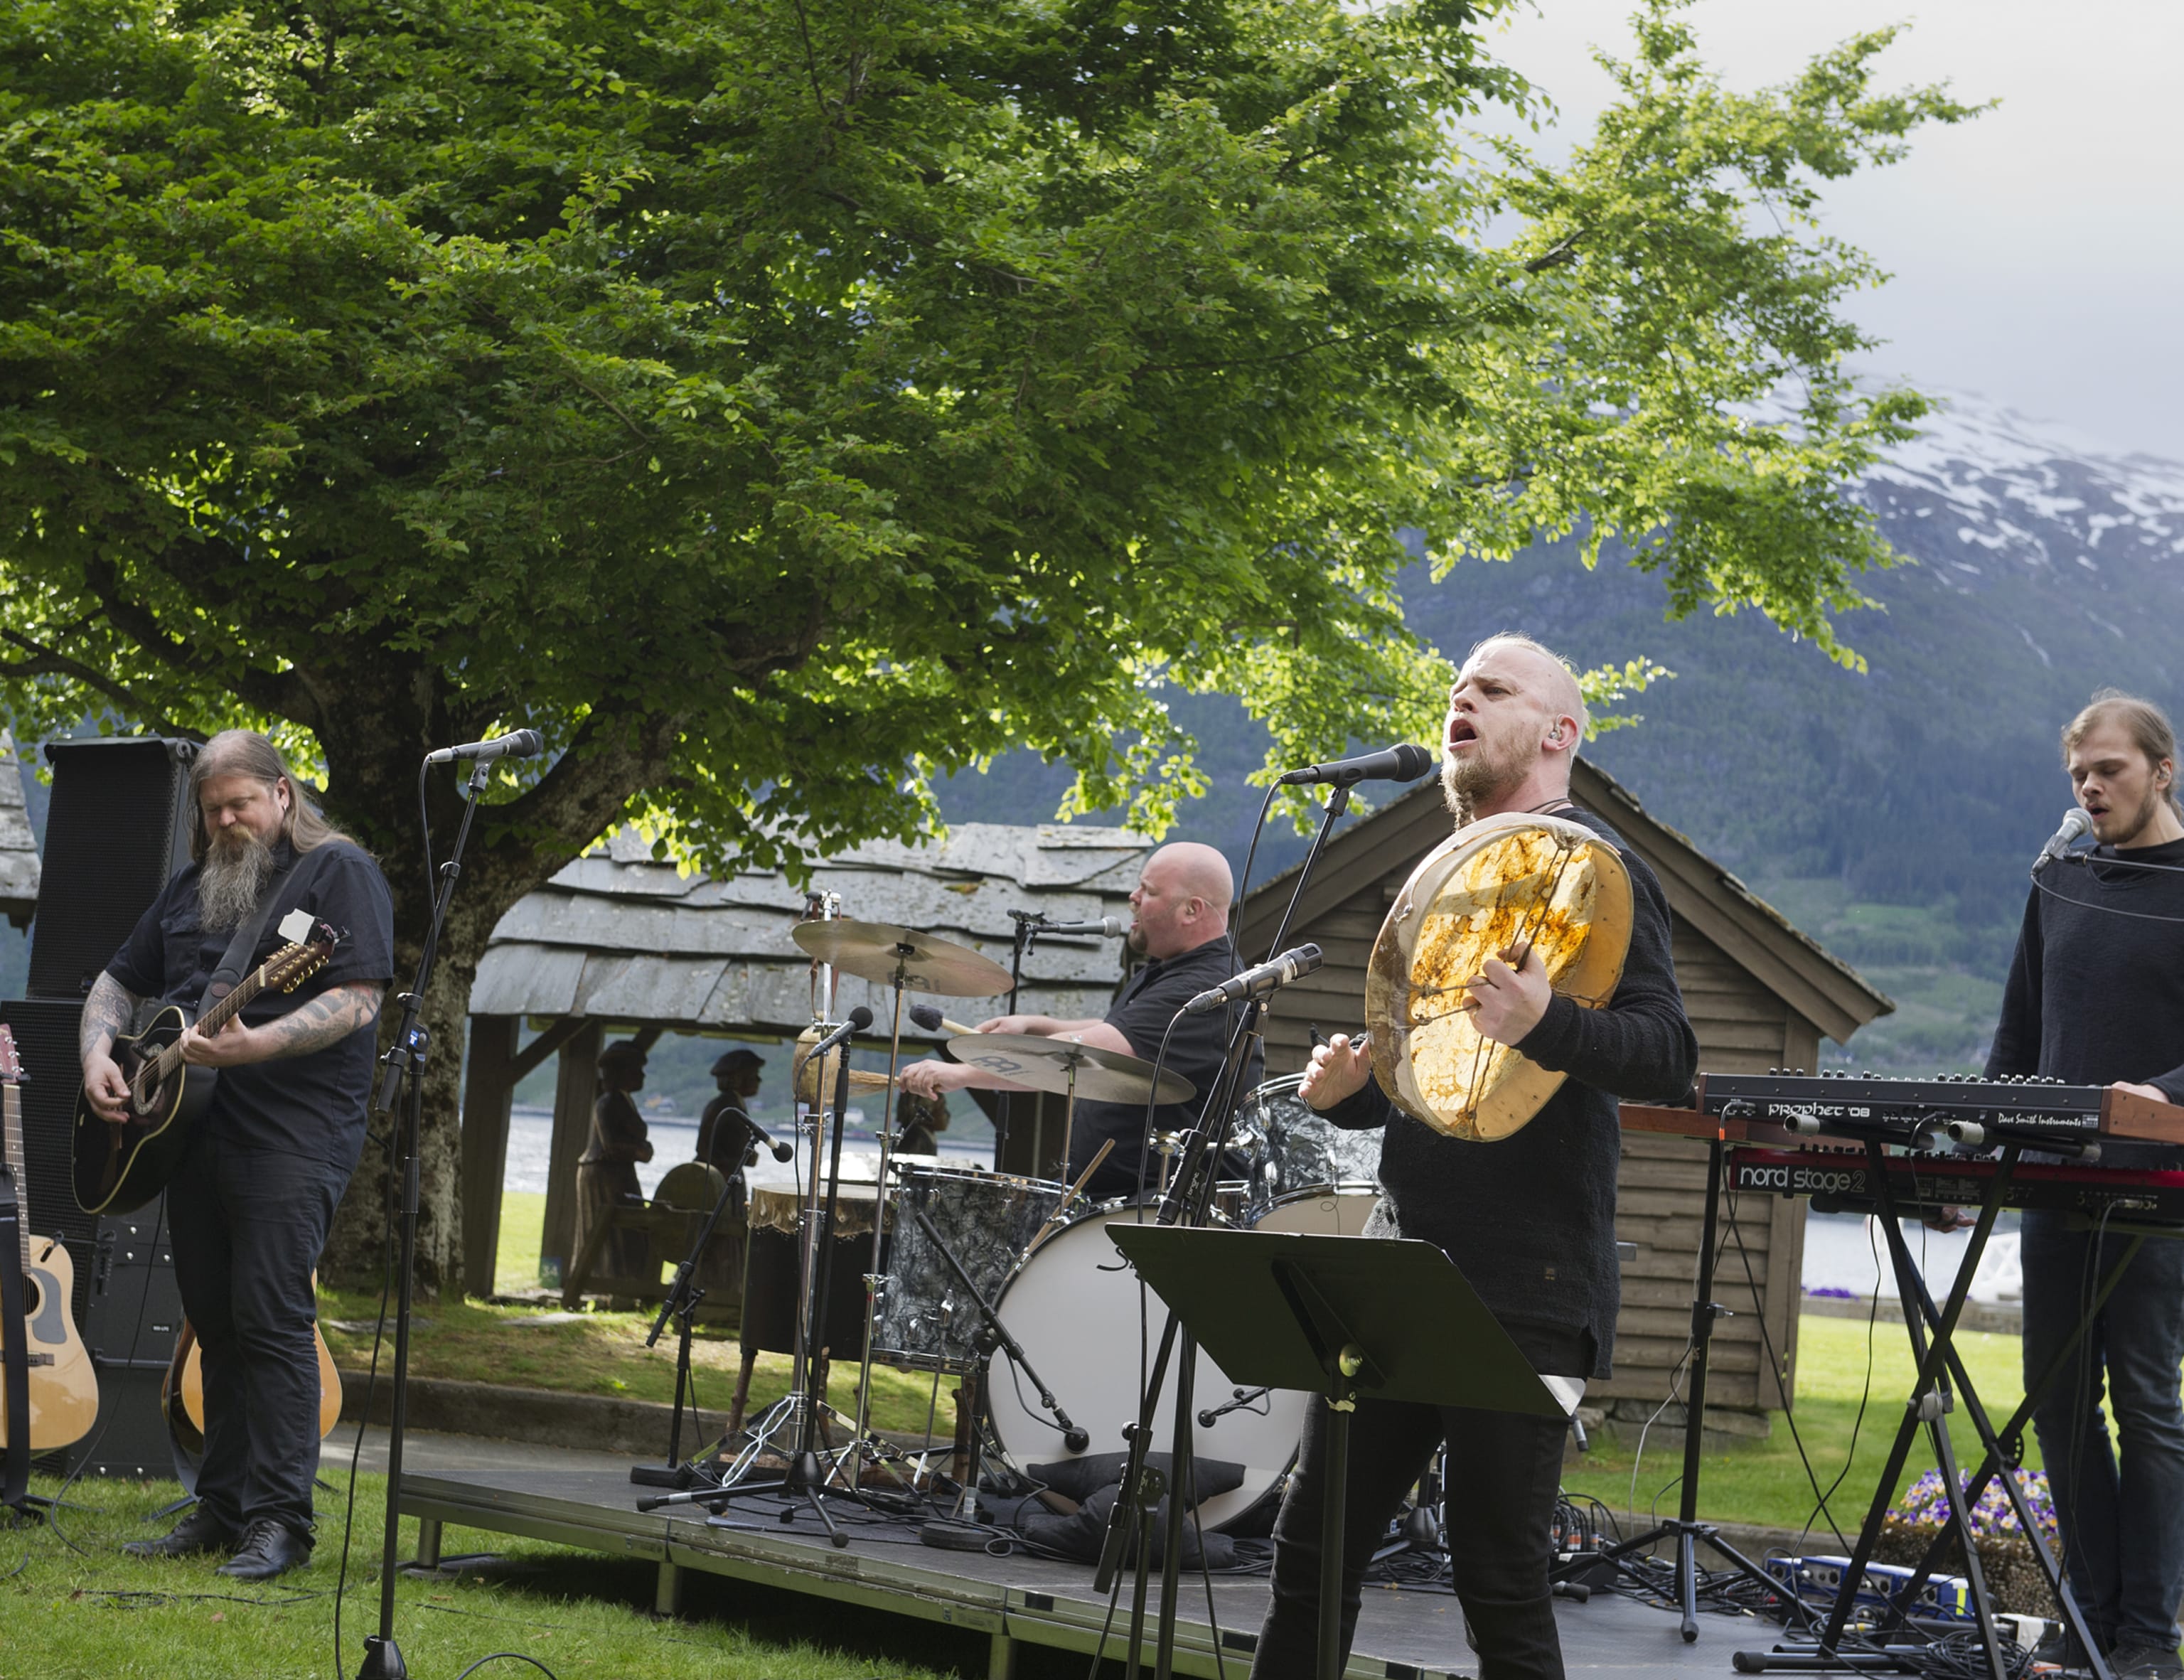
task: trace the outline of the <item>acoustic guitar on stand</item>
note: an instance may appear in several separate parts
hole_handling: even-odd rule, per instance
[[[25,1281],[24,1342],[29,1359],[28,1441],[33,1452],[43,1452],[69,1446],[88,1434],[98,1412],[96,1374],[72,1317],[73,1268],[71,1259],[58,1238],[32,1238],[22,1140],[20,1091],[23,1075],[11,1028],[0,1024],[0,1130],[4,1130],[4,1156],[16,1190],[22,1275]],[[0,1387],[0,1447],[9,1440],[16,1420],[6,1415],[4,1389]]]
[[[160,1194],[171,1177],[210,1102],[218,1075],[214,1069],[184,1063],[179,1042],[192,1016],[181,1004],[152,1001],[141,1010],[134,1030],[117,1036],[113,1052],[130,1089],[125,1119],[107,1120],[79,1093],[72,1136],[72,1176],[78,1204],[87,1213],[123,1212],[142,1206]],[[292,991],[329,961],[341,938],[331,927],[298,910],[284,918],[278,931],[291,941],[241,980],[233,990],[194,1018],[201,1034],[214,1035],[264,991]]]

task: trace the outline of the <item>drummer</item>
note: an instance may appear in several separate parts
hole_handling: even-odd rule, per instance
[[[1181,841],[1161,847],[1148,857],[1130,899],[1134,914],[1127,940],[1133,956],[1144,959],[1105,1017],[1064,1019],[1042,1015],[1008,1015],[981,1023],[978,1031],[1060,1037],[1152,1061],[1176,1013],[1188,999],[1228,980],[1240,967],[1228,924],[1234,888],[1232,872],[1223,854],[1206,845]],[[1075,1105],[1067,1174],[1072,1184],[1110,1138],[1116,1146],[1085,1189],[1096,1200],[1159,1189],[1159,1165],[1149,1154],[1145,1105],[1081,1100]],[[1228,1017],[1218,1012],[1183,1018],[1168,1040],[1163,1067],[1190,1081],[1198,1093],[1187,1103],[1164,1104],[1154,1112],[1153,1131],[1178,1131],[1195,1124],[1198,1108],[1217,1080],[1227,1044]],[[903,1069],[902,1088],[926,1097],[960,1089],[1020,1089],[979,1069],[928,1059]],[[1256,1051],[1243,1079],[1247,1088],[1261,1080],[1263,1062]]]

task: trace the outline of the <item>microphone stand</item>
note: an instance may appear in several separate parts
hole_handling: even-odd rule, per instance
[[[1150,1519],[1144,1481],[1159,1400],[1176,1342],[1181,1341],[1162,1561],[1162,1600],[1156,1618],[1156,1676],[1162,1680],[1172,1676],[1178,1593],[1184,1503],[1192,1486],[1192,1404],[1197,1352],[1195,1338],[1180,1331],[1179,1320],[1170,1310],[1143,1395],[1138,1420],[1130,1431],[1129,1456],[1095,1572],[1095,1591],[1111,1591],[1127,1543]],[[1160,1224],[1203,1227],[1209,1216],[1218,1164],[1242,1098],[1241,1080],[1259,1039],[1264,998],[1249,998],[1226,1052],[1223,1070],[1201,1112],[1199,1124],[1186,1133],[1179,1166],[1156,1219]],[[1270,948],[1278,952],[1286,938],[1305,885],[1350,800],[1350,787],[1338,784],[1329,792],[1319,825]],[[1128,1670],[1134,1676],[1139,1667],[1150,1560],[1149,1548],[1139,1541]]]
[[[1047,920],[1045,913],[1012,910],[1008,913],[1014,924],[1007,1013],[1017,1013],[1023,962],[1040,926]],[[1011,1118],[1012,1093],[1005,1089],[999,1093],[998,1116],[995,1123],[994,1171],[1006,1173],[1005,1155]],[[1027,1176],[1037,1178],[1039,1164],[1035,1159]],[[1063,1176],[1067,1178],[1067,1163],[1065,1158]]]
[[[465,789],[465,808],[449,860],[439,870],[440,885],[412,988],[400,997],[404,1014],[392,1046],[383,1058],[386,1072],[374,1105],[377,1114],[395,1114],[398,1098],[407,1092],[394,1127],[403,1183],[399,1223],[398,1298],[382,1566],[379,1632],[366,1638],[357,1680],[407,1680],[408,1672],[393,1634],[399,1520],[399,1491],[405,1434],[409,1342],[413,1299],[413,1276],[420,1196],[418,1142],[421,1125],[422,1086],[428,1035],[420,1019],[437,955],[437,946],[461,870],[461,860],[481,794],[490,779],[490,760],[475,762]]]

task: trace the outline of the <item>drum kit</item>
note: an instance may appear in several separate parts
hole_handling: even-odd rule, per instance
[[[891,1157],[892,1116],[882,1120],[876,1178],[861,1183],[841,1179],[841,1137],[849,1089],[895,1091],[906,992],[978,999],[1014,991],[1011,972],[973,950],[916,929],[844,918],[831,896],[792,935],[813,963],[815,1014],[831,1015],[838,973],[890,989],[894,1003],[886,1074],[846,1069],[847,1046],[814,1054],[822,1028],[805,1034],[795,1076],[813,1164],[796,1198],[755,1197],[752,1214],[799,1229],[801,1288],[792,1393],[754,1421],[718,1484],[644,1503],[710,1502],[742,1490],[761,1453],[778,1453],[791,1469],[777,1487],[810,1497],[838,1543],[846,1543],[816,1495],[861,1489],[874,1469],[922,1492],[928,1465],[911,1462],[868,1429],[872,1367],[882,1365],[963,1378],[972,1454],[956,1514],[976,1516],[979,1454],[989,1447],[1027,1478],[1058,1460],[1120,1452],[1141,1416],[1140,1382],[1156,1307],[1115,1251],[1111,1226],[1157,1217],[1153,1205],[1086,1200],[1078,1184]],[[1630,884],[1613,847],[1580,824],[1532,815],[1476,823],[1428,856],[1391,907],[1369,962],[1366,1015],[1374,1075],[1394,1104],[1448,1136],[1484,1141],[1509,1136],[1535,1114],[1561,1080],[1475,1031],[1463,996],[1488,957],[1522,946],[1540,952],[1557,990],[1590,1007],[1603,1006],[1619,977],[1630,919]],[[1286,1233],[1358,1235],[1375,1203],[1379,1134],[1345,1132],[1307,1108],[1295,1076],[1268,1081],[1244,1097],[1228,1144],[1250,1164],[1244,1179],[1218,1185],[1212,1221]],[[1201,1526],[1218,1531],[1265,1521],[1294,1460],[1306,1409],[1303,1394],[1236,1388],[1201,1353],[1191,1392],[1232,1397],[1195,1413],[1196,1454],[1241,1468],[1242,1485],[1199,1508]],[[1018,1087],[1076,1099],[1148,1106],[1188,1102],[1198,1094],[1191,1082],[1137,1058],[1056,1037],[956,1030],[946,1041],[952,1057]],[[846,1443],[822,1469],[812,1446],[823,1405],[812,1395],[812,1368],[846,1326],[826,1324],[827,1235],[843,1236],[846,1221],[879,1233],[874,1270],[866,1278],[857,1415]],[[922,1004],[911,1011],[922,1030],[958,1027]],[[831,1162],[820,1164],[825,1114],[833,1115]],[[1154,1438],[1174,1430],[1172,1398]]]

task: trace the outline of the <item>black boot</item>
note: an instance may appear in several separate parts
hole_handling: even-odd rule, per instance
[[[308,1564],[313,1549],[311,1539],[275,1518],[259,1518],[249,1523],[235,1555],[218,1570],[219,1574],[244,1580],[267,1580]]]
[[[1465,1599],[1462,1606],[1479,1656],[1479,1680],[1564,1680],[1564,1668],[1551,1594],[1535,1599],[1502,1604]]]
[[[155,1539],[126,1542],[121,1549],[128,1555],[149,1558],[181,1557],[214,1552],[226,1553],[233,1550],[240,1538],[237,1530],[199,1504],[185,1515],[166,1536]]]

